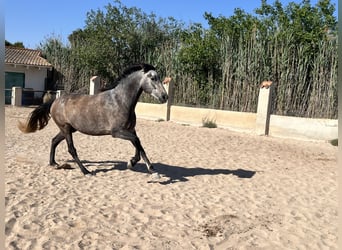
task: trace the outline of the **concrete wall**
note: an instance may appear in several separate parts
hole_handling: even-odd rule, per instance
[[[271,104],[272,86],[268,88],[260,88],[257,113],[239,112],[200,108],[186,107],[171,105],[170,103],[162,104],[154,104],[138,102],[135,109],[136,113],[138,117],[148,119],[170,121],[201,126],[203,125],[203,120],[206,119],[215,122],[218,127],[227,128],[238,131],[244,131],[259,135],[269,135],[277,137],[284,137],[311,140],[330,140],[338,138],[338,120],[324,119],[316,119],[292,117],[271,115]],[[36,90],[44,90],[44,82],[38,80],[39,74],[35,74],[33,68],[30,73],[27,72],[26,82],[25,87],[32,87]],[[95,77],[90,80],[91,89],[90,94],[95,94],[98,89],[99,82],[99,78]],[[21,91],[16,91],[14,87],[13,95],[17,98],[13,99],[12,105],[21,105],[14,100],[21,100]],[[32,79],[36,79],[33,84]],[[171,86],[166,86],[168,90]]]
[[[307,140],[322,140],[326,141],[338,138],[338,120],[326,119],[319,119],[292,117],[285,116],[271,115],[269,125],[269,136],[291,138]],[[257,113],[237,112],[220,110],[174,106],[170,106],[170,121],[198,126],[202,126],[202,119],[207,118],[215,121],[218,127],[230,129],[236,131],[251,132],[249,133],[257,134],[256,123],[257,117]],[[156,120],[161,119],[166,120],[167,104],[156,104],[142,103],[138,102],[136,109],[136,113],[138,117]]]
[[[154,104],[138,102],[135,109],[137,116],[142,118],[156,120],[167,120],[166,113],[167,115],[167,104]]]
[[[178,106],[171,106],[170,120],[181,123],[187,123],[196,125],[201,126],[203,119],[208,119],[215,122],[219,127],[229,128],[233,130],[249,131],[253,131],[255,126],[256,118],[256,114],[252,113],[237,112],[211,109],[199,108],[184,107]]]
[[[215,122],[219,127],[232,129],[232,130],[253,132],[255,128],[256,117],[256,113],[238,112],[229,111],[199,108],[185,107],[179,106],[170,106],[170,121],[198,126],[202,126],[203,119],[209,119]],[[138,117],[140,118],[156,120],[167,120],[166,116],[167,110],[167,104],[154,104],[138,102],[135,110]]]
[[[330,140],[338,138],[338,120],[326,119],[317,119],[309,118],[291,117],[285,116],[271,115],[270,120],[270,124],[269,135],[277,137],[281,137],[294,138],[308,140]]]

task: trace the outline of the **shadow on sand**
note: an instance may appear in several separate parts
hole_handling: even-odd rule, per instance
[[[219,174],[228,175],[234,175],[240,178],[252,178],[256,172],[242,169],[233,170],[225,169],[210,169],[199,167],[193,167],[195,168],[187,167],[173,166],[167,165],[160,163],[155,163],[153,166],[158,173],[165,176],[170,179],[164,182],[159,182],[162,184],[168,184],[181,181],[182,182],[188,181],[188,177],[192,177],[202,175],[221,175]]]
[[[192,177],[202,175],[221,175],[219,174],[228,175],[234,175],[240,178],[251,178],[255,175],[255,171],[246,170],[242,169],[231,170],[227,169],[208,169],[200,167],[195,167],[193,168],[168,165],[160,163],[154,163],[153,166],[158,173],[164,177],[168,178],[168,180],[159,182],[159,183],[164,185],[169,184],[176,182],[185,182],[189,180],[188,177]],[[86,166],[100,166],[91,173],[96,174],[102,172],[116,171],[117,170],[123,171],[127,170],[127,163],[120,161],[88,161],[86,160],[81,162]],[[142,163],[138,163],[131,171],[143,173],[148,173],[146,166]]]

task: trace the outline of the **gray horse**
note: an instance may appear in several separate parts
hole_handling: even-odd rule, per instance
[[[113,137],[131,141],[136,150],[135,154],[127,164],[127,168],[132,168],[142,157],[150,174],[155,173],[151,164],[147,157],[138,137],[135,130],[136,120],[135,107],[139,97],[143,91],[151,95],[163,103],[167,102],[168,96],[158,75],[155,68],[151,65],[147,64],[135,64],[125,70],[122,75],[118,78],[116,86],[95,95],[88,95],[74,94],[64,95],[48,103],[44,103],[33,110],[29,116],[26,123],[19,122],[18,127],[23,133],[30,133],[44,128],[48,123],[51,116],[61,131],[52,139],[49,164],[52,166],[58,166],[55,160],[55,150],[59,143],[65,139],[67,143],[69,152],[80,168],[83,174],[92,174],[84,166],[78,157],[76,150],[73,143],[72,133],[78,131],[85,134],[98,136],[103,135],[112,135]]]

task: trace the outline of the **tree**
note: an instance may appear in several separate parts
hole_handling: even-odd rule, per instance
[[[25,48],[23,42],[17,42],[13,43],[13,44],[6,40],[5,41],[5,46],[9,46],[21,48]]]
[[[289,3],[286,7],[278,0],[269,5],[266,0],[261,0],[261,6],[251,14],[237,8],[231,17],[217,16],[204,12],[204,16],[210,26],[206,30],[200,23],[187,26],[172,18],[159,18],[154,14],[147,14],[136,8],[128,8],[116,0],[113,4],[109,4],[103,9],[88,11],[85,28],[76,30],[69,36],[70,46],[56,44],[49,40],[45,50],[52,46],[58,53],[46,53],[47,55],[67,58],[68,62],[63,64],[63,74],[66,83],[81,87],[87,85],[90,75],[98,75],[108,83],[112,83],[127,65],[138,62],[147,62],[156,66],[161,74],[171,75],[175,84],[174,99],[177,104],[196,105],[240,111],[256,112],[258,84],[265,79],[275,81],[276,96],[274,110],[276,114],[308,116],[313,117],[337,117],[336,105],[337,99],[336,91],[337,59],[337,22],[334,13],[335,7],[327,0],[319,0],[315,6],[311,6],[310,1],[304,0],[300,3]]]
[[[219,64],[220,60],[218,60],[219,46],[219,40],[216,38],[214,33],[210,30],[203,29],[202,25],[197,23],[192,25],[182,33],[182,45],[179,54],[179,60],[185,70],[192,74],[194,78],[194,84],[197,84],[199,93],[198,96],[199,99],[197,104],[205,104],[208,100],[208,93],[212,93],[215,88],[214,78],[215,79],[219,78]]]
[[[134,7],[130,8],[122,5],[120,1],[116,0],[113,5],[109,4],[105,6],[105,10],[92,10],[87,13],[86,25],[84,29],[79,29],[73,32],[69,37],[73,53],[80,59],[79,63],[93,74],[100,75],[112,82],[117,76],[127,65],[139,62],[150,61],[150,57],[157,48],[161,46],[173,36],[178,31],[178,23],[173,19],[157,19],[154,14],[147,15],[139,9]]]

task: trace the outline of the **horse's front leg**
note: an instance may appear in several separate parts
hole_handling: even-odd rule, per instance
[[[135,156],[128,162],[127,167],[131,168],[140,160],[140,156],[142,157],[147,167],[148,171],[152,174],[156,173],[155,172],[151,163],[146,155],[146,154],[142,146],[138,137],[135,132],[131,132],[123,130],[118,130],[120,131],[112,131],[112,136],[118,138],[131,141],[134,146],[136,150]]]

